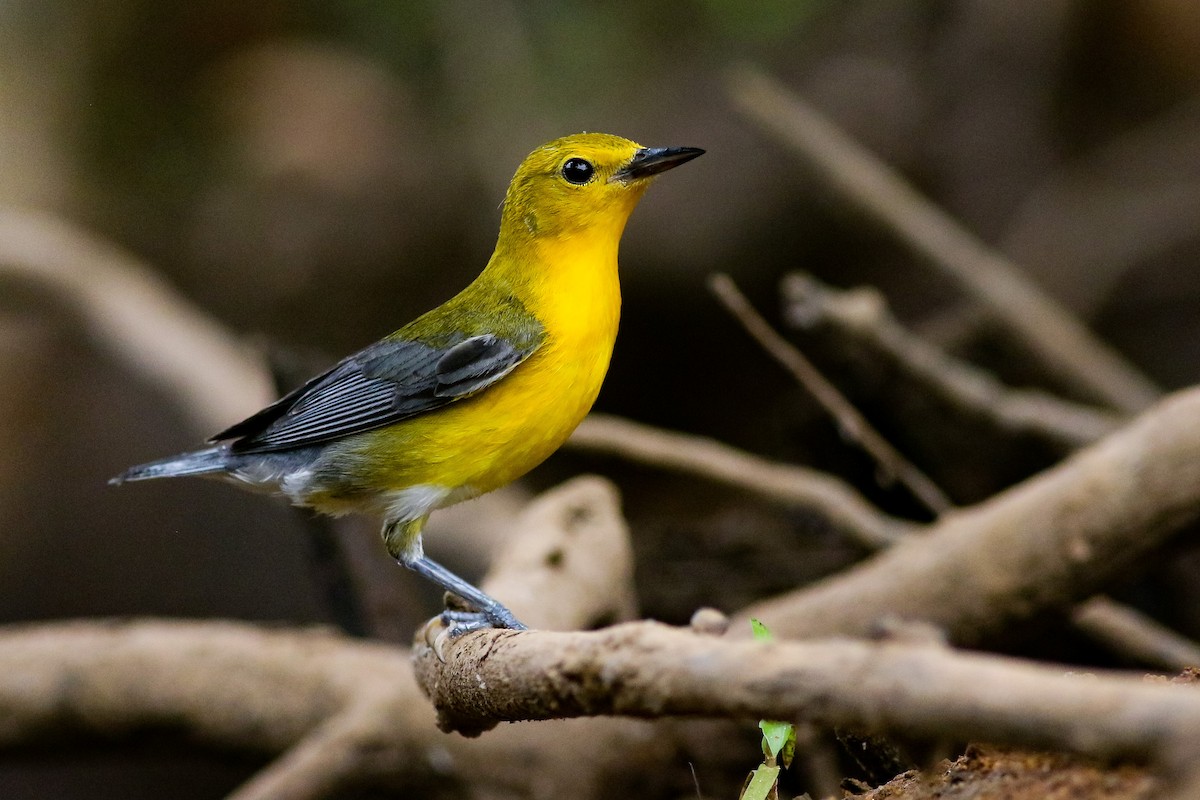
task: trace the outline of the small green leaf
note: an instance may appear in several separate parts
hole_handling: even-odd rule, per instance
[[[760,765],[752,774],[750,780],[742,794],[740,800],[765,800],[771,790],[775,786],[780,770],[779,766]]]
[[[764,754],[771,758],[777,758],[787,747],[790,741],[794,750],[795,734],[793,725],[785,722],[762,720],[758,725],[763,734]]]
[[[761,621],[752,618],[750,622],[752,629],[754,639],[758,641],[768,641],[772,640],[773,636],[767,627]]]
[[[792,762],[794,758],[796,746],[796,735],[794,726],[789,725],[790,730],[789,735],[782,749],[779,759],[779,763],[785,768],[790,768]]]

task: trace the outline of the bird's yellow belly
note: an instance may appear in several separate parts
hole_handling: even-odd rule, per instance
[[[548,343],[494,387],[432,413],[375,433],[380,473],[390,487],[400,488],[420,484],[466,490],[467,495],[488,492],[520,477],[557,450],[592,407],[606,373],[612,346],[612,338],[581,351],[570,352],[557,343]]]
[[[591,409],[605,377],[615,339],[619,304],[598,324],[571,326],[550,333],[542,347],[499,382],[476,395],[394,425],[343,440],[329,453],[334,459],[326,464],[331,482],[317,481],[304,503],[334,514],[354,510],[388,513],[392,495],[417,486],[446,493],[439,505],[488,492],[519,478],[554,453]]]

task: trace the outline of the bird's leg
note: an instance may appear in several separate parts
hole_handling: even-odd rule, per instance
[[[421,534],[426,518],[414,520],[390,522],[384,526],[383,537],[388,551],[400,564],[426,578],[464,601],[477,611],[443,610],[442,617],[452,636],[487,627],[505,628],[515,630],[527,630],[505,606],[476,587],[424,555]]]

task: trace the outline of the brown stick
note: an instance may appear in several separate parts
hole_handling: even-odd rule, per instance
[[[927,393],[965,411],[989,420],[1000,430],[1035,434],[1068,450],[1085,446],[1116,430],[1122,422],[1117,415],[1061,399],[1043,391],[1017,389],[1004,385],[991,374],[968,363],[952,357],[903,328],[892,315],[878,291],[866,287],[845,291],[826,286],[810,275],[795,272],[782,281],[786,320],[800,329],[831,328],[839,337],[860,343],[876,359],[919,381]]]
[[[772,461],[708,438],[653,427],[609,415],[590,414],[567,442],[570,447],[590,452],[609,454],[662,468],[675,470],[733,487],[751,491],[767,499],[810,509],[821,515],[844,534],[870,549],[878,549],[917,529],[916,524],[881,513],[850,486],[829,474],[795,465]]]
[[[200,435],[211,433],[256,410],[275,396],[266,367],[214,320],[195,309],[162,280],[128,254],[54,217],[0,208],[0,271],[34,282],[52,292],[83,319],[97,342],[147,377],[170,388],[184,411],[195,421]]]
[[[1142,663],[1173,672],[1178,672],[1190,667],[1200,667],[1200,645],[1133,609],[1105,597],[1093,597],[1072,610],[1071,619],[1075,626],[1112,650]]]
[[[942,647],[866,643],[861,641],[759,642],[718,639],[653,623],[635,623],[590,633],[486,631],[464,637],[451,645],[444,664],[427,649],[416,651],[417,680],[435,702],[442,727],[470,732],[488,729],[499,721],[610,714],[656,717],[667,715],[717,715],[743,719],[772,718],[812,720],[872,732],[901,732],[922,737],[979,740],[1068,750],[1091,756],[1160,759],[1173,766],[1200,755],[1200,696],[1189,688],[1121,676],[1069,676],[1058,669],[1007,659],[957,653]]]
[[[978,505],[948,514],[921,536],[910,537],[844,573],[744,610],[731,630],[745,629],[747,617],[760,618],[779,635],[807,639],[831,634],[866,635],[882,619],[891,616],[927,621],[945,630],[953,642],[975,643],[1041,609],[1066,606],[1092,595],[1130,563],[1200,516],[1200,388],[1171,396],[1124,429],[1037,476]]]
[[[775,331],[755,309],[727,275],[717,274],[710,278],[710,288],[722,303],[765,350],[800,382],[834,418],[843,434],[858,444],[869,454],[884,473],[899,480],[934,514],[940,514],[952,507],[951,501],[933,481],[892,446],[845,397],[807,358]]]
[[[1019,268],[959,225],[953,218],[919,194],[893,170],[777,82],[760,71],[746,67],[731,73],[728,92],[735,106],[798,156],[833,190],[894,233],[977,300],[1021,342],[1044,361],[1048,368],[1070,379],[1098,401],[1124,412],[1139,412],[1154,402],[1160,393],[1150,381],[1113,350],[1096,339],[1069,311],[1028,281]]]
[[[364,692],[353,704],[319,725],[277,759],[228,796],[227,800],[306,800],[313,798],[334,797],[345,787],[369,785],[413,770],[395,749],[378,747],[374,740],[392,729],[392,724],[380,717],[393,711],[395,692],[373,696]]]

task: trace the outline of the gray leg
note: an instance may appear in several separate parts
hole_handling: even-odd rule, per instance
[[[454,635],[490,626],[518,630],[527,630],[508,609],[496,600],[424,555],[420,534],[426,518],[416,520],[392,522],[384,526],[383,536],[388,551],[402,565],[421,575],[447,591],[461,598],[478,611],[467,612],[449,610],[443,611],[443,618]]]
[[[450,592],[461,598],[479,612],[475,615],[468,613],[450,611],[444,612],[444,617],[458,629],[464,632],[487,626],[479,623],[484,621],[494,627],[518,630],[527,630],[526,626],[519,622],[509,610],[499,602],[429,558],[422,556],[410,562],[400,560],[402,564]]]

